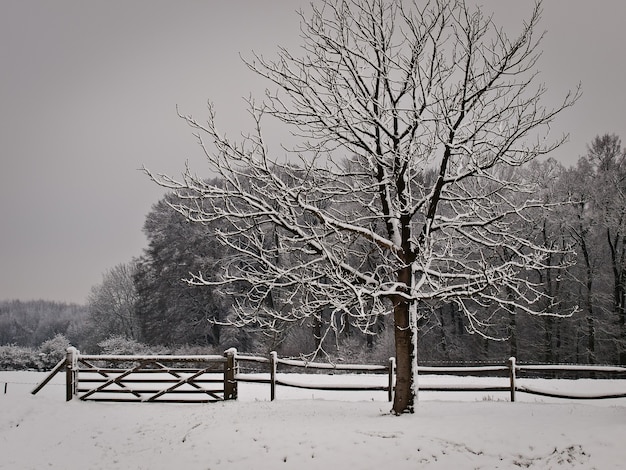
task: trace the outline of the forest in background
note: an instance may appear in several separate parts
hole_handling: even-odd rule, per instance
[[[284,356],[308,354],[325,341],[323,349],[331,360],[381,362],[393,355],[393,340],[388,317],[381,317],[370,335],[365,335],[347,321],[317,321],[287,322],[271,334],[254,324],[238,328],[227,325],[238,293],[222,291],[216,287],[191,285],[184,280],[201,272],[207,280],[218,279],[220,263],[234,255],[216,241],[212,224],[191,223],[171,208],[177,197],[170,193],[154,205],[143,226],[149,243],[142,256],[104,272],[102,283],[93,287],[85,306],[43,301],[0,301],[0,369],[22,364],[22,368],[46,368],[70,343],[87,352],[127,353],[140,352],[218,352],[232,346],[242,351],[263,353],[274,349]],[[419,350],[421,363],[502,361],[512,355],[525,362],[603,363],[626,364],[626,154],[617,135],[596,136],[576,165],[567,168],[551,158],[516,170],[520,181],[534,182],[540,190],[536,195],[550,209],[538,211],[523,227],[534,239],[551,248],[560,248],[566,268],[526,273],[553,300],[544,306],[549,315],[533,316],[521,311],[492,311],[483,334],[474,333],[454,304],[430,304],[421,306]],[[285,293],[278,292],[268,300],[277,309]],[[571,247],[577,257],[565,260]]]

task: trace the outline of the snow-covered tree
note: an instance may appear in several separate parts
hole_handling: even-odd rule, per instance
[[[189,272],[201,271],[208,272],[219,256],[221,248],[211,236],[211,228],[189,223],[183,216],[171,209],[170,205],[180,201],[173,195],[167,194],[154,205],[146,217],[143,230],[149,243],[139,261],[133,278],[137,294],[136,312],[141,329],[143,341],[149,344],[188,344],[217,346],[220,342],[220,328],[210,321],[222,317],[228,309],[222,307],[221,302],[211,289],[187,285],[184,281]]]
[[[135,311],[137,299],[137,293],[134,285],[133,278],[137,270],[137,264],[134,260],[130,262],[119,264],[104,273],[102,283],[93,286],[88,297],[88,306],[90,321],[90,328],[93,336],[92,341],[97,341],[112,335],[119,335],[129,339],[137,339],[139,335],[138,321]]]
[[[580,285],[581,297],[580,302],[585,318],[584,328],[580,328],[581,339],[585,339],[581,349],[585,351],[587,362],[596,362],[602,358],[626,364],[626,197],[626,153],[621,148],[619,136],[606,134],[594,138],[588,147],[587,154],[579,159],[576,166],[569,170],[568,187],[573,199],[579,202],[572,206],[573,212],[569,229],[579,255],[579,264],[574,281]],[[606,351],[607,345],[611,352]]]
[[[590,163],[592,170],[591,175],[595,191],[592,202],[593,208],[597,213],[608,247],[612,279],[612,312],[616,319],[617,328],[606,328],[616,331],[617,361],[621,364],[626,364],[626,149],[621,148],[621,140],[616,134],[606,134],[601,136],[596,136],[588,147],[586,159]]]
[[[561,104],[550,110],[541,104],[545,89],[535,81],[541,34],[536,34],[541,11],[538,3],[516,36],[510,37],[481,10],[459,0],[406,1],[396,0],[323,0],[312,5],[312,15],[301,15],[303,47],[297,54],[281,48],[275,61],[256,55],[247,64],[277,89],[267,93],[263,104],[249,100],[255,130],[237,142],[218,131],[212,106],[206,124],[189,116],[183,116],[196,131],[211,171],[221,177],[221,184],[211,184],[188,169],[180,179],[148,173],[157,183],[178,193],[182,200],[175,208],[190,220],[207,223],[220,219],[224,223],[215,235],[238,255],[223,263],[220,281],[206,281],[202,273],[196,273],[192,282],[248,285],[245,301],[237,305],[239,323],[254,322],[269,328],[313,317],[335,326],[347,321],[368,333],[382,315],[393,316],[397,371],[393,413],[412,412],[417,388],[417,328],[422,309],[434,301],[452,303],[474,331],[484,333],[493,312],[539,312],[545,304],[545,293],[528,273],[547,268],[550,249],[525,236],[518,222],[546,203],[532,200],[533,188],[509,171],[553,150],[563,139],[550,143],[544,138],[555,116],[574,102],[578,93],[567,93]],[[271,148],[263,135],[264,118],[274,118],[286,125],[298,142],[285,153]]]

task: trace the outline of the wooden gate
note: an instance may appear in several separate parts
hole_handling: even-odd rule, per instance
[[[151,355],[142,356],[126,355],[82,355],[74,348],[69,348],[66,361],[66,400],[71,400],[76,397],[81,400],[131,402],[162,402],[197,403],[236,399],[237,395],[235,349],[225,351],[224,356],[212,355],[175,356]]]

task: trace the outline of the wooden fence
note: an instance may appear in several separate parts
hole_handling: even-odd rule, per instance
[[[315,390],[350,391],[387,391],[388,401],[392,401],[395,381],[395,360],[391,357],[386,365],[331,364],[278,358],[274,351],[268,357],[238,354],[235,349],[229,349],[222,355],[172,356],[82,355],[74,348],[69,348],[66,359],[60,362],[43,382],[33,390],[33,395],[46,385],[55,374],[66,369],[66,400],[76,397],[82,400],[160,402],[204,402],[236,399],[238,382],[270,384],[270,400],[275,400],[277,386],[291,387]],[[418,366],[418,374],[443,374],[457,376],[488,376],[501,378],[502,382],[496,385],[486,385],[472,382],[447,384],[420,384],[419,391],[458,392],[507,392],[514,403],[517,392],[548,397],[583,400],[617,398],[626,398],[626,390],[622,393],[566,393],[542,389],[519,381],[519,375],[556,373],[583,374],[599,374],[612,377],[626,377],[626,367],[615,366],[563,365],[534,365],[517,363],[515,358],[511,358],[503,365],[442,367]],[[342,372],[386,374],[385,384],[359,384],[341,379],[342,373],[336,374],[332,384],[298,380],[297,376],[278,372],[279,368],[309,372],[322,371],[327,373]],[[240,364],[251,363],[258,373],[240,373]]]
[[[609,376],[626,378],[626,367],[617,366],[589,365],[545,365],[523,364],[517,363],[516,358],[510,357],[504,365],[478,366],[461,366],[455,367],[437,366],[433,367],[425,366],[418,366],[418,373],[423,374],[443,374],[459,376],[480,376],[484,375],[508,378],[508,382],[501,385],[486,386],[469,382],[465,384],[450,384],[420,385],[419,391],[466,392],[509,392],[511,402],[515,402],[517,392],[540,396],[567,399],[590,400],[617,398],[626,398],[626,390],[622,393],[575,393],[559,392],[519,383],[520,375],[527,375],[531,374],[548,375],[571,373],[578,377],[583,373],[592,374],[601,374]]]
[[[387,391],[388,401],[392,401],[395,375],[395,358],[390,358],[386,365],[337,364],[324,363],[278,358],[276,352],[271,352],[269,357],[240,355],[235,356],[238,363],[246,362],[267,364],[269,368],[269,378],[262,377],[246,374],[236,374],[235,379],[239,382],[266,383],[270,385],[270,400],[274,400],[276,396],[276,385],[298,388],[316,390],[345,391]],[[321,370],[327,372],[344,371],[365,373],[365,372],[386,374],[388,378],[386,385],[374,384],[366,384],[342,383],[340,378],[333,384],[310,383],[286,379],[277,375],[279,365],[309,371]]]

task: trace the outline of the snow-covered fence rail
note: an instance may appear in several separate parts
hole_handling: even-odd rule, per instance
[[[541,396],[556,398],[583,400],[612,399],[617,398],[626,398],[626,391],[619,393],[584,393],[564,392],[546,389],[533,386],[519,384],[516,379],[518,372],[537,372],[535,371],[547,372],[600,373],[617,377],[626,377],[626,367],[619,366],[597,365],[530,365],[516,364],[515,359],[511,357],[511,392],[512,401],[515,401],[515,391]]]
[[[235,378],[235,349],[226,351],[223,356],[215,355],[189,355],[183,356],[167,355],[82,355],[74,348],[69,348],[66,361],[66,397],[68,401],[77,396],[80,400],[138,402],[205,402],[236,399],[237,393],[237,384]]]
[[[458,376],[481,375],[501,375],[504,377],[509,376],[509,385],[504,382],[500,385],[487,385],[469,381],[465,383],[444,384],[440,383],[436,384],[425,384],[419,383],[419,391],[456,392],[510,392],[511,401],[515,401],[515,366],[511,367],[512,357],[507,365],[478,366],[418,366],[418,374],[442,374]]]
[[[388,364],[382,365],[342,364],[335,364],[278,358],[276,352],[271,352],[269,357],[240,355],[235,355],[238,362],[250,362],[267,364],[269,368],[269,377],[249,374],[236,374],[235,379],[240,382],[266,383],[270,385],[270,399],[274,400],[276,396],[276,385],[305,389],[333,391],[387,391],[388,400],[392,401],[393,395],[395,364],[395,358],[390,358]],[[386,385],[376,384],[369,384],[341,383],[339,379],[336,383],[323,383],[285,379],[284,375],[277,375],[279,365],[303,369],[310,371],[315,370],[334,371],[382,373],[387,374],[388,378]]]

